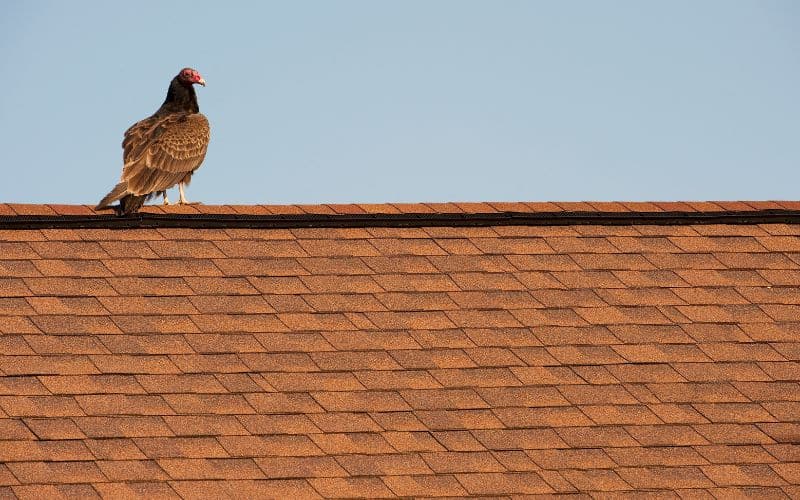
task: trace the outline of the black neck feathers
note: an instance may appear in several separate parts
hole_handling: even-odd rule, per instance
[[[177,76],[171,81],[165,101],[156,113],[157,115],[182,112],[191,113],[199,113],[199,107],[195,91],[193,85],[182,83]]]

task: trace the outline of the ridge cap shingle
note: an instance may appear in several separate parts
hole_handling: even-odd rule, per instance
[[[258,204],[237,204],[207,205],[202,203],[189,205],[146,205],[141,212],[159,214],[184,214],[188,213],[205,214],[277,215],[300,214],[367,214],[466,213],[519,212],[535,213],[548,212],[617,212],[621,213],[654,212],[754,211],[763,210],[800,210],[800,201],[714,201],[626,202],[622,201],[608,202],[479,202],[422,203],[344,204],[292,204],[280,205]],[[0,216],[45,215],[109,215],[109,210],[95,211],[92,205],[66,204],[0,203]]]

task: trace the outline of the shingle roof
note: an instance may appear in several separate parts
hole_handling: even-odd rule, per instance
[[[42,497],[350,497],[511,495],[585,492],[593,496],[645,490],[656,494],[800,497],[800,224],[751,224],[304,228],[283,229],[195,228],[0,230],[0,496]],[[800,208],[799,202],[679,203],[496,203],[284,206],[169,207],[167,213],[249,214],[594,211],[749,211]],[[93,214],[86,206],[0,204],[0,216]]]

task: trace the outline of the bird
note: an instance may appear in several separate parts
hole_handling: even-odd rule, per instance
[[[210,127],[208,119],[200,113],[194,84],[205,86],[206,82],[197,70],[187,67],[182,69],[170,82],[165,101],[154,114],[134,124],[125,132],[122,144],[123,152],[123,167],[120,182],[96,205],[95,210],[115,208],[118,215],[128,215],[136,213],[149,198],[162,194],[165,205],[169,203],[165,191],[178,183],[179,191],[179,204],[190,203],[185,199],[184,186],[188,185],[194,172],[199,168],[205,157],[210,139]],[[110,206],[116,201],[120,201],[118,206]]]

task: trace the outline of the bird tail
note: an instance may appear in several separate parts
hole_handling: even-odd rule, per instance
[[[127,183],[123,181],[119,183],[113,188],[111,192],[106,195],[98,204],[95,208],[95,210],[100,210],[110,208],[111,203],[115,201],[119,200],[125,196],[127,189]]]
[[[144,195],[140,196],[128,193],[128,189],[127,182],[123,181],[116,185],[109,194],[102,199],[94,209],[99,210],[110,208],[112,203],[119,200],[119,205],[114,207],[119,215],[128,215],[136,212],[141,208],[149,195]]]

